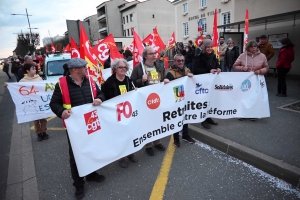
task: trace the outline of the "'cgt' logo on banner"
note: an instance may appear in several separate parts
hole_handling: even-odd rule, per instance
[[[101,129],[100,122],[100,121],[97,114],[97,110],[94,110],[85,114],[84,115],[85,120],[87,128],[88,135],[89,134],[90,134],[97,131]]]
[[[183,100],[184,100],[185,94],[184,90],[184,86],[182,85],[177,86],[173,87],[174,95],[176,101],[174,102],[179,102]]]

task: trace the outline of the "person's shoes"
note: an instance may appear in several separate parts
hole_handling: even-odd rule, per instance
[[[130,161],[135,163],[138,162],[138,159],[136,158],[134,154],[130,154],[132,155],[128,155],[127,157]],[[125,160],[125,159],[124,158],[124,160]]]
[[[49,137],[49,135],[45,132],[43,132],[42,135],[43,140],[47,140]]]
[[[76,199],[83,199],[84,197],[84,187],[76,187],[75,195]]]
[[[212,125],[218,125],[218,123],[213,120],[214,119],[208,118],[207,118],[206,122]]]
[[[179,140],[174,140],[174,143],[175,147],[180,147],[180,145],[181,145]]]
[[[256,118],[250,118],[250,121],[256,121]]]
[[[186,137],[182,137],[182,141],[183,140],[190,143],[190,144],[194,144],[195,142],[196,141],[189,136]]]
[[[155,149],[158,149],[160,151],[164,151],[165,149],[165,148],[162,144],[158,144],[154,146],[157,148]]]
[[[239,121],[243,121],[245,119],[243,118],[238,118]]]
[[[152,147],[148,147],[150,148],[146,148],[146,151],[147,155],[152,156],[154,155],[154,151]]]
[[[129,167],[128,166],[128,164],[126,160],[124,159],[126,158],[123,158],[119,160],[119,163],[120,167],[125,168]]]
[[[206,121],[204,121],[200,124],[206,129],[211,129],[210,123],[209,125]]]
[[[43,139],[42,133],[38,134],[37,135],[37,139],[38,141],[42,141]]]
[[[85,177],[86,179],[86,181],[91,182],[89,181],[96,182],[101,182],[105,180],[105,176],[101,175],[97,174],[99,173],[94,172],[90,174]]]

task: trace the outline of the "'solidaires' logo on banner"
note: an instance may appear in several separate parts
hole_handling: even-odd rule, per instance
[[[174,96],[176,101],[176,102],[180,102],[180,101],[184,100],[185,95],[184,86],[182,85],[177,86],[173,87]]]
[[[230,83],[226,85],[215,85],[215,90],[224,91],[232,91],[233,89],[233,85]]]
[[[100,122],[100,121],[97,114],[97,110],[94,110],[85,114],[84,115],[86,125],[88,134],[90,134],[97,131],[101,129]]]
[[[147,97],[146,104],[148,108],[153,110],[158,108],[160,104],[160,98],[158,94],[156,93],[152,93]]]
[[[205,94],[209,93],[209,89],[208,88],[204,88],[203,89],[202,84],[198,83],[196,83],[196,87],[195,94]]]
[[[251,86],[251,84],[250,80],[247,79],[243,81],[241,85],[241,91],[245,92],[249,90],[250,90]]]

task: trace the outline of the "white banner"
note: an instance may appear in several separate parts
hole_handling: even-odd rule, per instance
[[[182,130],[182,125],[186,123],[198,123],[209,117],[224,119],[233,118],[261,118],[270,116],[267,88],[264,77],[255,75],[251,72],[235,72],[233,73],[207,74],[195,76],[192,78],[185,77],[172,81],[165,85],[162,83],[138,89],[116,97],[108,101],[103,102],[101,106],[94,106],[88,104],[72,108],[73,113],[70,118],[65,121],[66,123],[69,135],[80,176],[84,176],[114,161],[140,150],[145,144]]]
[[[57,81],[42,81],[40,82],[25,82],[7,83],[10,94],[16,107],[16,114],[19,124],[22,123],[51,117],[56,115],[51,111],[49,104]]]

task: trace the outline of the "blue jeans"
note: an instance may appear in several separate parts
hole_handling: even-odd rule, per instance
[[[183,127],[182,132],[182,136],[183,138],[187,138],[189,136],[188,133],[188,124],[184,124]],[[178,132],[174,134],[173,133],[174,140],[179,140],[179,132]]]
[[[18,73],[14,73],[14,75],[16,79],[17,82],[19,82]]]
[[[11,77],[9,73],[10,72],[5,72],[9,78],[10,80],[11,78]]]
[[[234,72],[233,68],[225,68],[225,72]]]
[[[186,67],[188,67],[192,73],[192,64],[194,63],[186,63]]]
[[[224,65],[224,61],[220,61],[220,65],[222,72],[225,72],[226,70]]]

